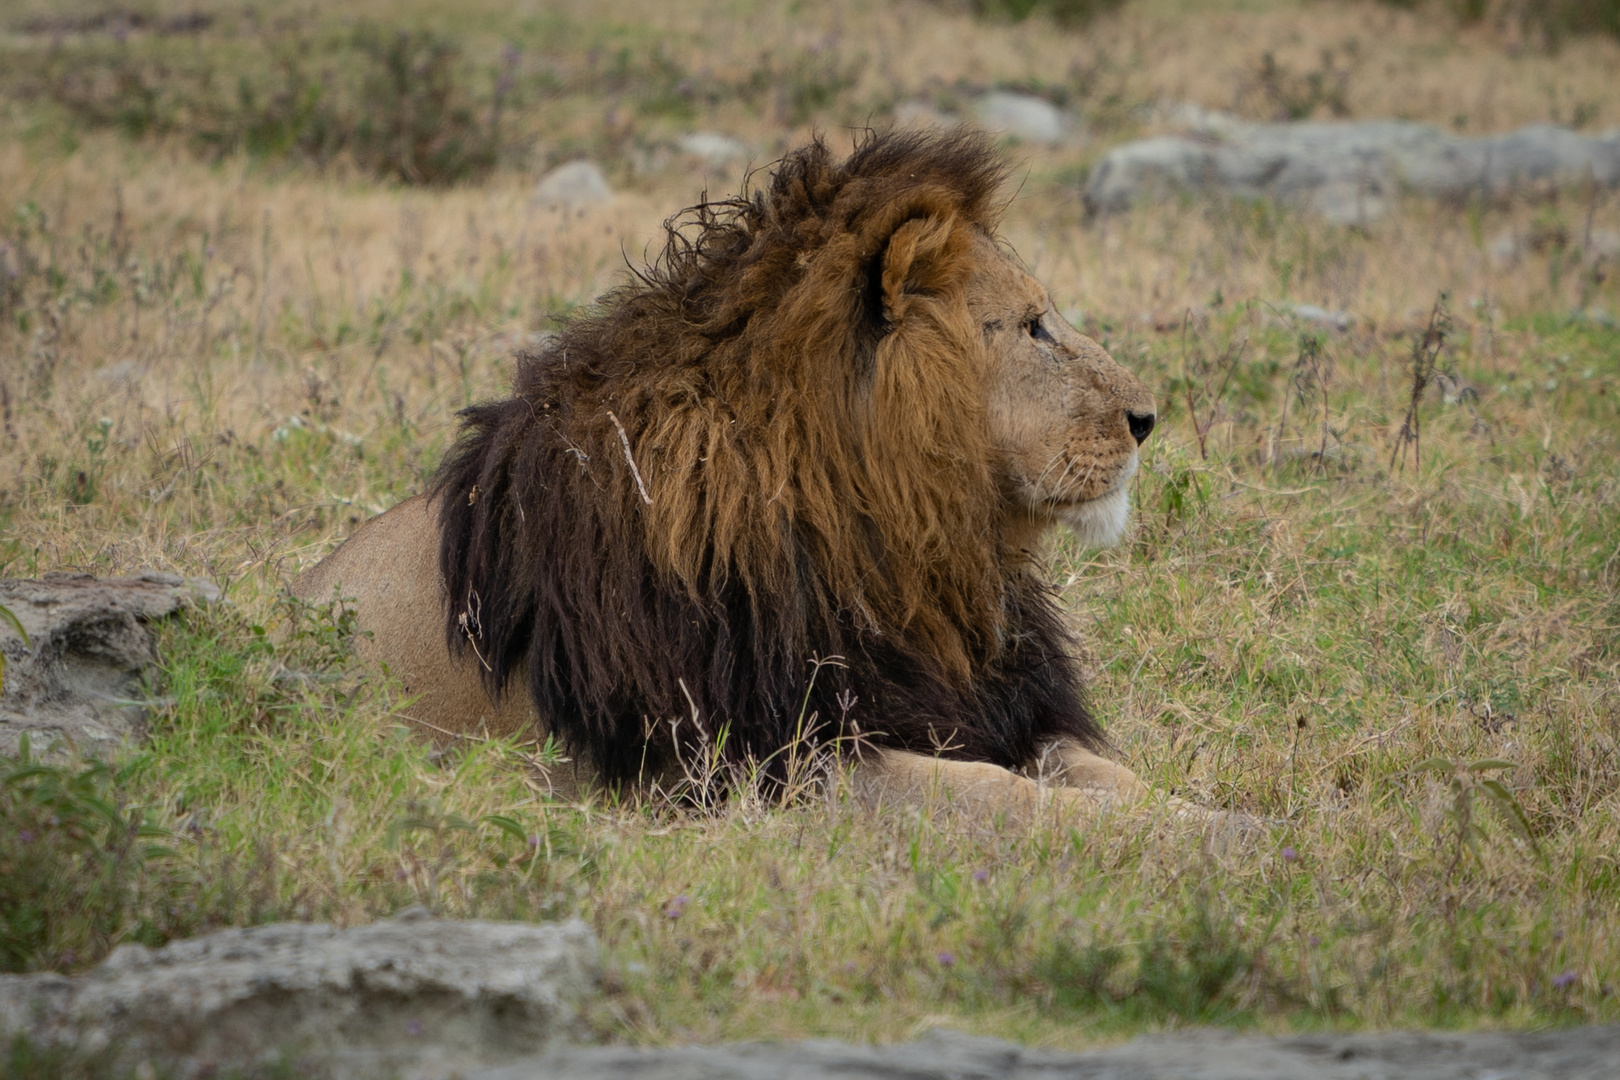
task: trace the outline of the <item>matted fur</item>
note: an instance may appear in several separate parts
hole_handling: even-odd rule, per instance
[[[1053,594],[1034,574],[1007,523],[1018,517],[989,443],[984,395],[986,347],[964,299],[977,241],[992,233],[1004,167],[982,135],[873,134],[840,163],[820,140],[780,161],[766,189],[748,198],[699,206],[673,225],[659,262],[571,323],[540,353],[521,357],[512,398],[465,410],[463,436],[435,480],[451,649],[478,652],[491,694],[512,693],[520,676],[549,729],[608,780],[658,774],[681,738],[723,739],[725,758],[767,760],[799,737],[825,740],[857,733],[875,745],[1020,768],[1061,737],[1095,747],[1103,740],[1089,713]]]

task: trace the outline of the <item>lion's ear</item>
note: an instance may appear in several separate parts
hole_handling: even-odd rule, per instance
[[[890,234],[883,253],[880,284],[884,319],[893,328],[903,323],[915,298],[919,296],[936,296],[948,291],[964,277],[968,266],[965,245],[959,237],[956,220],[950,216],[930,215],[909,218]]]

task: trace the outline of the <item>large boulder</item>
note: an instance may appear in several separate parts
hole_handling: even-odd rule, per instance
[[[1092,171],[1084,196],[1091,213],[1110,213],[1176,190],[1278,199],[1342,224],[1364,223],[1381,215],[1402,190],[1454,199],[1479,194],[1497,197],[1592,182],[1609,189],[1620,185],[1620,131],[1591,137],[1548,125],[1532,125],[1504,135],[1469,137],[1449,135],[1429,125],[1394,121],[1246,124],[1222,117],[1219,122],[1199,122],[1189,134],[1162,136],[1128,143],[1107,153]]]
[[[350,929],[297,922],[227,930],[157,949],[123,945],[97,969],[76,978],[52,974],[0,976],[0,1042],[22,1034],[36,1045],[110,1056],[122,1067],[198,1078],[288,1061],[302,1074],[347,1078],[441,1078],[534,1055],[576,1031],[580,1003],[596,990],[598,947],[590,928],[578,920],[548,925],[439,920],[417,907],[391,920]]]
[[[170,616],[188,604],[211,602],[219,597],[219,589],[208,581],[152,572],[131,578],[97,579],[87,574],[55,572],[38,579],[0,579],[0,602],[15,614],[29,635],[27,644],[4,622],[0,620],[0,647],[6,662],[0,697],[0,754],[15,755],[21,735],[27,734],[35,751],[63,742],[81,754],[100,756],[140,736],[145,715],[143,678],[155,659],[148,623]]]

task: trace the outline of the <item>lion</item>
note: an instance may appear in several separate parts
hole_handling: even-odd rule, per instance
[[[618,785],[665,775],[706,748],[722,763],[772,771],[797,746],[829,748],[851,767],[858,790],[881,799],[915,800],[942,789],[952,801],[1000,813],[1141,799],[1149,790],[1130,770],[1107,759],[1055,593],[1041,575],[1046,533],[1061,524],[1090,546],[1115,543],[1129,526],[1129,485],[1156,417],[1151,391],[1057,313],[1047,292],[995,234],[1006,165],[984,135],[970,132],[868,134],[839,162],[821,138],[781,159],[756,193],[702,204],[667,222],[663,254],[518,363],[511,397],[463,410],[461,435],[427,491],[370,521],[293,585],[309,600],[352,597],[365,658],[382,663],[414,700],[406,713],[440,735],[549,734],[567,750],[579,783]]]

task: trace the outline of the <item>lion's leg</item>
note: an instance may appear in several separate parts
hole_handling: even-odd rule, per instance
[[[929,808],[943,804],[983,822],[1027,823],[1048,812],[1062,817],[1095,815],[1101,811],[1120,811],[1134,818],[1143,815],[1162,822],[1172,820],[1196,827],[1223,842],[1247,842],[1259,834],[1259,823],[1246,815],[1209,809],[1170,795],[1159,797],[1129,769],[1103,759],[1076,744],[1060,743],[1051,750],[1063,769],[1061,783],[1039,782],[992,764],[943,759],[902,751],[867,752],[853,770],[853,785],[857,796],[866,803]]]
[[[1027,821],[1045,810],[1093,812],[1117,801],[1117,792],[1096,786],[1072,786],[1041,783],[997,765],[944,759],[903,751],[867,752],[855,767],[853,777],[855,792],[863,801],[921,807],[942,800],[957,809],[986,820],[993,818]]]
[[[1152,801],[1177,818],[1213,825],[1247,828],[1253,823],[1244,815],[1210,809],[1168,793],[1156,796],[1152,788],[1127,767],[1104,758],[1077,743],[1065,739],[1052,744],[1043,763],[1043,778],[1054,783],[1092,793],[1096,798],[1112,800],[1122,805],[1140,805]]]
[[[1089,790],[1123,801],[1136,801],[1147,798],[1152,790],[1129,768],[1100,756],[1076,742],[1064,738],[1051,746],[1043,763],[1043,775],[1052,782],[1069,787]]]

